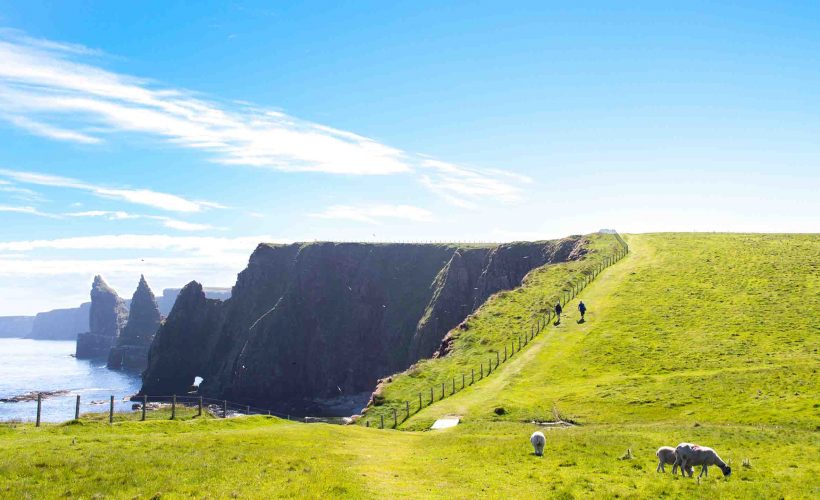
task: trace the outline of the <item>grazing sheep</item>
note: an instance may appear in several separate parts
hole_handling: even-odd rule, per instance
[[[720,468],[724,475],[728,477],[731,473],[731,467],[726,464],[717,454],[713,449],[696,445],[689,443],[680,443],[676,449],[677,458],[673,469],[673,473],[676,466],[680,466],[682,475],[685,468],[697,465],[702,466],[699,478],[705,474],[708,478],[708,465],[715,465]]]
[[[531,436],[530,441],[534,448],[535,456],[542,456],[546,441],[546,439],[543,433],[539,431],[535,431]]]
[[[665,472],[665,464],[673,465],[673,473],[675,472],[674,467],[677,457],[675,448],[668,446],[662,446],[655,452],[659,460],[658,466],[656,470],[658,472]],[[691,478],[694,470],[692,466],[688,466],[686,471]]]

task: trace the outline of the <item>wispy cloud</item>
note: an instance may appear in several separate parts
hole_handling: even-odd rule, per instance
[[[70,217],[98,217],[116,221],[134,219],[147,219],[161,221],[165,227],[182,231],[202,231],[220,229],[212,225],[206,224],[189,222],[164,216],[134,214],[122,211],[114,211],[93,210],[89,211],[64,213],[63,215]]]
[[[36,250],[162,250],[178,252],[192,252],[202,256],[211,256],[226,252],[241,251],[246,259],[251,251],[259,242],[290,242],[291,240],[282,241],[267,235],[263,235],[239,237],[179,236],[157,234],[153,235],[125,234],[88,236],[65,238],[0,242],[0,251],[17,252],[26,252]]]
[[[106,140],[117,132],[141,133],[156,137],[176,145],[201,151],[212,161],[223,164],[253,166],[288,171],[357,175],[413,174],[420,184],[452,205],[470,208],[487,201],[516,202],[523,198],[523,187],[530,179],[502,171],[469,168],[432,159],[383,144],[368,137],[299,119],[277,111],[237,102],[219,102],[196,97],[189,91],[161,86],[147,80],[108,71],[82,60],[98,52],[82,46],[28,37],[19,32],[0,32],[0,105],[6,121],[33,133],[54,139],[89,144]],[[126,193],[109,193],[127,199]]]
[[[398,205],[378,204],[363,206],[335,205],[328,207],[321,212],[310,214],[314,217],[320,218],[349,220],[374,224],[378,224],[385,219],[400,219],[421,222],[433,220],[433,214],[428,210],[418,207],[410,205]]]
[[[46,213],[40,211],[34,207],[28,206],[20,206],[0,205],[0,212],[4,212],[26,214],[41,217],[53,218],[57,218],[55,215]]]
[[[0,169],[0,175],[21,183],[81,190],[86,191],[103,198],[114,199],[174,212],[199,212],[207,208],[223,208],[222,205],[212,202],[191,200],[180,196],[144,189],[130,189],[105,187],[70,178],[41,173],[4,169]]]

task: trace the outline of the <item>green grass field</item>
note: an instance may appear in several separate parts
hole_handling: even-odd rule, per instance
[[[566,307],[574,313],[559,326],[551,326],[491,376],[416,413],[396,430],[286,422],[268,417],[108,423],[90,420],[35,428],[30,424],[0,426],[0,498],[110,497],[216,498],[237,497],[261,498],[303,496],[445,498],[572,497],[820,498],[820,383],[818,379],[820,236],[808,235],[651,234],[627,237],[632,253],[597,277],[578,297],[589,305],[588,322],[576,323],[575,300]],[[728,479],[713,467],[707,479],[698,480],[656,473],[655,448],[687,440],[714,447],[735,469]],[[556,281],[532,279],[511,296],[552,297]],[[529,434],[540,427],[548,437],[544,458],[534,457],[528,441]],[[461,415],[463,424],[445,431],[422,431],[442,415]],[[531,421],[552,420],[555,414],[578,425],[564,428],[538,426]],[[461,333],[466,344],[468,336],[494,331],[476,326]],[[477,318],[491,310],[488,303]]]

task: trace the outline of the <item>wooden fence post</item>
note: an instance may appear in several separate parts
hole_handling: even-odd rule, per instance
[[[465,387],[465,382],[466,376],[463,372],[462,374],[462,384],[461,389],[463,390]]]
[[[455,376],[452,380],[452,386],[451,395],[455,393],[455,388],[456,384],[455,379],[456,381]]]
[[[145,421],[146,414],[146,410],[148,399],[147,395],[144,395],[143,398],[142,410],[141,421]]]
[[[172,399],[171,418],[172,420],[175,419],[176,407],[176,395],[172,395]]]
[[[441,384],[441,398],[439,399],[443,399],[445,396],[445,384],[443,381]]]
[[[409,419],[410,413],[410,408],[409,401],[406,401],[406,419]]]
[[[419,412],[422,408],[422,393],[420,392],[418,393],[419,405]]]
[[[250,405],[247,405],[247,407],[246,414],[248,415],[252,414],[251,413]]]
[[[109,415],[109,424],[113,423],[114,403],[114,396],[112,395],[110,396]]]
[[[498,351],[496,351],[496,356],[497,360],[496,367],[500,364],[500,352]]]
[[[380,429],[384,429],[384,414],[380,415]]]
[[[471,368],[471,385],[473,385],[475,383],[474,368]]]
[[[79,421],[81,395],[77,395],[76,397],[75,410],[75,415],[74,419]]]
[[[223,400],[223,418],[227,418],[227,401],[225,400]]]
[[[504,360],[506,363],[507,359],[507,347],[505,343],[504,350]]]
[[[480,380],[483,379],[484,374],[483,367],[483,363],[481,363],[480,366]]]
[[[204,397],[200,396],[198,402],[198,415],[196,416],[200,416],[202,415],[203,403],[203,398]]]
[[[370,421],[366,421],[365,423],[366,427],[368,427],[369,429],[370,425]]]
[[[394,421],[393,428],[396,428],[397,426],[397,411],[395,407],[393,409],[392,407],[393,419]]]
[[[433,388],[431,385],[430,390],[430,403],[431,405],[434,401],[434,397]]]
[[[38,391],[37,400],[36,421],[36,427],[40,427],[41,416],[42,398],[40,393]]]

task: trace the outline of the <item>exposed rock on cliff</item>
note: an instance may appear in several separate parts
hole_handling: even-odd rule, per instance
[[[363,394],[362,406],[379,378],[402,370],[421,358],[434,354],[446,333],[482,304],[493,293],[518,286],[528,271],[547,263],[564,261],[582,252],[582,237],[573,237],[558,241],[463,247],[447,245],[324,243],[258,246],[234,287],[231,299],[223,303],[208,301],[201,294],[179,299],[156,337],[144,377],[143,392],[150,395],[186,392],[196,375],[205,378],[200,390],[206,395],[298,411],[322,411],[313,405],[320,400]],[[183,291],[196,295],[192,283]]]
[[[20,338],[27,337],[31,332],[34,321],[34,316],[5,316],[0,318],[0,338]]]
[[[161,315],[154,295],[143,276],[142,276],[131,300],[128,320],[115,345],[111,350],[108,357],[108,367],[114,369],[123,369],[131,371],[142,371],[147,363],[148,350],[161,321]]]
[[[111,348],[115,343],[126,320],[127,310],[122,300],[112,288],[98,275],[94,279],[91,291],[91,304],[89,316],[89,332],[82,333],[78,336],[76,354],[77,358],[106,358]]]

